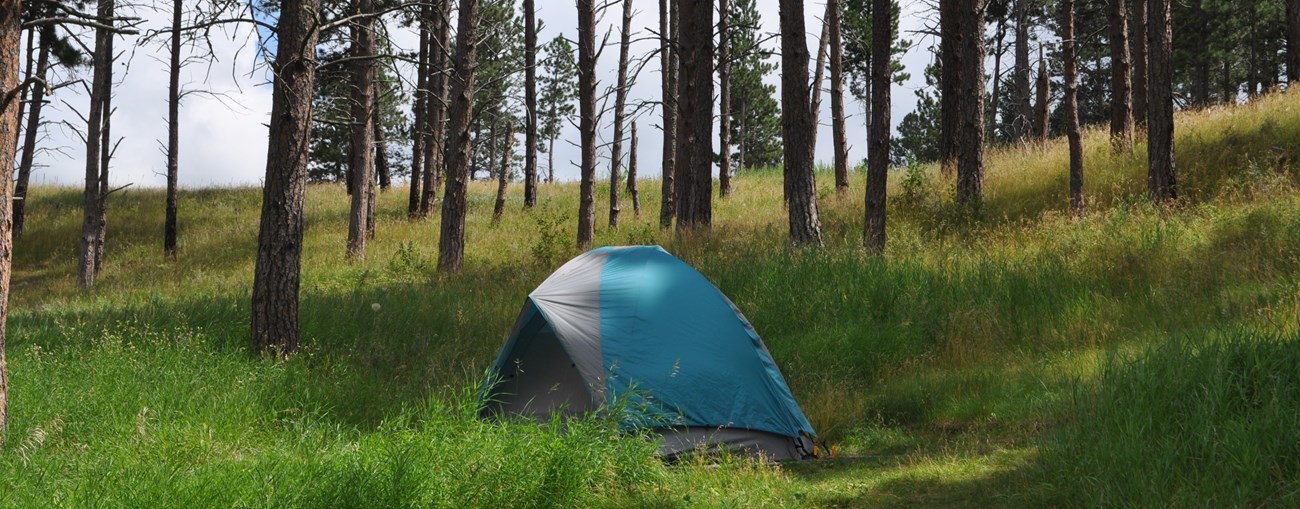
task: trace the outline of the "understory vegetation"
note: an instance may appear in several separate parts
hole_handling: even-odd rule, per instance
[[[1166,210],[1146,200],[1145,146],[1115,155],[1102,130],[1085,132],[1088,217],[1077,221],[1068,214],[1066,141],[994,149],[988,156],[984,207],[976,217],[957,212],[950,179],[927,165],[891,175],[888,248],[883,259],[861,251],[863,176],[855,174],[850,196],[837,197],[829,174],[818,178],[825,250],[788,248],[779,169],[740,175],[735,195],[716,202],[713,230],[684,237],[658,228],[658,183],[641,182],[642,216],[625,211],[621,230],[597,230],[596,245],[658,244],[698,268],[738,305],[760,333],[832,459],[773,467],[735,458],[697,459],[669,466],[654,458],[654,444],[600,420],[542,424],[482,422],[475,417],[474,395],[528,292],[573,254],[577,184],[541,185],[537,210],[523,211],[517,186],[500,224],[490,222],[495,183],[471,186],[465,271],[451,277],[434,271],[438,220],[410,221],[400,188],[379,197],[377,238],[361,263],[347,263],[344,248],[349,203],[341,186],[309,188],[302,291],[302,351],[283,362],[248,354],[248,321],[260,194],[257,189],[204,189],[181,193],[181,244],[177,262],[162,259],[162,191],[128,191],[112,198],[105,275],[91,291],[77,289],[75,260],[81,196],[73,189],[33,188],[26,233],[16,244],[9,351],[12,423],[0,451],[0,506],[455,507],[1295,506],[1300,495],[1300,192],[1300,94],[1281,94],[1242,106],[1179,114],[1177,140],[1180,204]]]

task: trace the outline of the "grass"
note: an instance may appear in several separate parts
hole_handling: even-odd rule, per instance
[[[0,452],[0,506],[569,507],[737,507],[1294,505],[1300,468],[1294,424],[1300,405],[1296,350],[1300,316],[1300,95],[1275,95],[1247,106],[1179,114],[1177,144],[1182,205],[1164,210],[1145,201],[1144,150],[1113,154],[1102,130],[1085,133],[1089,216],[1079,221],[1067,215],[1065,143],[993,149],[988,153],[984,208],[976,218],[952,208],[952,182],[931,166],[891,177],[888,251],[882,259],[860,251],[862,175],[854,175],[849,196],[837,197],[828,174],[818,179],[825,250],[797,250],[787,247],[779,171],[742,174],[734,196],[715,202],[713,231],[682,237],[657,227],[658,182],[642,183],[643,215],[635,218],[625,200],[622,228],[597,230],[596,244],[660,244],[701,270],[742,309],[765,340],[824,445],[835,445],[841,459],[771,467],[731,458],[666,466],[652,458],[653,446],[597,420],[568,424],[485,423],[472,418],[472,393],[530,290],[573,254],[577,186],[542,185],[538,210],[523,212],[517,185],[501,225],[490,224],[493,184],[472,186],[466,271],[451,277],[434,271],[438,220],[408,221],[401,188],[380,195],[378,234],[361,263],[345,262],[347,198],[338,186],[309,188],[301,308],[304,351],[285,362],[258,358],[245,350],[260,192],[253,189],[191,190],[181,195],[181,252],[177,262],[161,259],[162,192],[128,191],[111,202],[107,267],[94,290],[76,288],[74,251],[80,218],[78,194],[73,189],[33,189],[27,235],[16,243],[9,345],[12,423]]]

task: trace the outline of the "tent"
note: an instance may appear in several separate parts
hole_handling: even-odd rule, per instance
[[[493,383],[485,391],[484,416],[523,415],[548,420],[553,414],[580,415],[610,403],[620,408],[624,428],[652,430],[662,436],[661,454],[671,459],[685,453],[729,451],[780,460],[810,457],[814,432],[757,333],[732,302],[696,270],[657,246],[602,247],[578,256],[561,267],[530,294],[491,371]]]

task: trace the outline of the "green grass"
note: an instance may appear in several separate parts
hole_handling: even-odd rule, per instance
[[[634,217],[625,199],[622,229],[609,230],[599,210],[596,244],[660,244],[701,270],[739,306],[763,337],[824,444],[838,449],[841,459],[774,467],[728,458],[667,466],[652,458],[653,445],[598,420],[560,425],[480,422],[472,417],[472,394],[530,290],[573,254],[577,185],[542,185],[538,210],[523,212],[517,185],[501,225],[490,224],[493,184],[472,186],[466,270],[452,277],[435,272],[438,220],[408,221],[403,188],[380,195],[378,236],[362,262],[345,261],[347,197],[334,185],[309,188],[301,308],[303,352],[286,361],[262,359],[246,352],[251,281],[260,195],[256,189],[192,190],[181,195],[181,252],[177,262],[161,258],[163,193],[148,189],[115,195],[110,207],[107,265],[98,287],[82,292],[75,285],[75,246],[81,220],[77,190],[39,187],[32,192],[27,236],[17,241],[9,341],[12,423],[0,452],[0,506],[487,507],[737,507],[1294,505],[1300,471],[1294,424],[1300,411],[1297,348],[1300,322],[1300,98],[1292,93],[1236,108],[1183,114],[1177,118],[1181,206],[1162,210],[1145,201],[1144,150],[1114,155],[1100,130],[1085,133],[1089,216],[1079,221],[1067,215],[1065,142],[989,151],[984,209],[974,218],[953,208],[952,181],[926,166],[904,187],[904,174],[891,175],[888,251],[882,259],[860,250],[862,175],[854,175],[850,194],[837,198],[828,174],[818,176],[825,250],[788,248],[779,171],[752,172],[737,179],[737,195],[715,202],[713,230],[683,238],[657,227],[658,181],[642,182],[642,217]]]

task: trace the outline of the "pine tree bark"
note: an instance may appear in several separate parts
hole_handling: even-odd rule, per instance
[[[1083,151],[1078,112],[1077,43],[1075,38],[1074,13],[1074,0],[1061,0],[1061,38],[1062,42],[1065,86],[1064,101],[1067,135],[1069,147],[1069,197],[1071,212],[1077,217],[1082,217],[1085,213],[1085,200],[1083,186]],[[1117,6],[1111,5],[1115,9],[1123,9],[1122,2],[1111,0],[1122,5]],[[1112,19],[1112,36],[1116,29],[1114,17]],[[1116,134],[1112,123],[1112,141]],[[1127,80],[1127,68],[1122,74]],[[1111,57],[1115,56],[1113,45]]]
[[[1032,64],[1030,58],[1030,32],[1029,3],[1034,0],[1017,0],[1015,8],[1016,19],[1014,49],[1014,61],[1015,117],[1012,122],[1013,137],[1018,141],[1025,142],[1034,131],[1034,121],[1032,71]]]
[[[498,185],[496,199],[493,212],[492,224],[499,224],[505,208],[507,187],[509,178],[510,166],[512,155],[512,146],[514,135],[514,124],[510,121],[506,121],[505,136],[503,139],[503,144],[500,168],[498,174]],[[496,130],[495,125],[493,130]]]
[[[1113,148],[1117,151],[1127,151],[1133,148],[1134,127],[1132,107],[1132,89],[1127,20],[1127,11],[1124,0],[1110,0],[1110,40],[1112,81],[1111,86],[1112,99],[1111,138]],[[1075,107],[1077,111],[1077,97]],[[1075,70],[1077,74],[1077,61]]]
[[[12,206],[12,237],[20,238],[23,232],[27,191],[33,166],[46,92],[46,80],[48,73],[51,45],[55,36],[55,27],[50,25],[40,28],[39,46],[35,74],[40,81],[32,84],[30,108],[26,120],[27,124],[23,142],[23,148],[18,168],[18,173]]]
[[[1177,199],[1176,172],[1174,162],[1174,129],[1173,118],[1171,5],[1170,0],[1148,0],[1148,29],[1147,33],[1149,53],[1148,110],[1148,132],[1149,194],[1155,202],[1171,202]]]
[[[13,203],[13,165],[0,163],[0,435],[7,429],[8,419],[7,401],[8,381],[5,351],[7,318],[12,256],[12,211],[2,205]],[[19,69],[21,38],[21,0],[0,0],[0,90],[11,91],[19,87]],[[17,142],[21,110],[21,103],[7,96],[0,106],[0,161],[13,161]]]
[[[1148,114],[1147,108],[1148,94],[1147,85],[1148,81],[1147,8],[1148,0],[1132,0],[1132,21],[1130,25],[1130,37],[1132,52],[1132,78],[1133,112],[1135,123],[1139,126],[1146,126]]]
[[[808,77],[809,56],[805,37],[804,4],[802,0],[781,0],[779,4],[781,45],[781,93],[786,197],[788,204],[789,232],[791,243],[796,246],[822,246],[821,224],[818,213],[812,144],[810,138],[814,129]]]
[[[883,253],[886,245],[886,195],[890,145],[891,107],[891,95],[890,48],[893,35],[891,0],[872,0],[872,56],[871,69],[873,85],[871,95],[871,126],[869,134],[868,172],[865,195],[864,247],[874,252]]]
[[[1300,82],[1300,0],[1286,0],[1286,49],[1287,75],[1290,82]]]
[[[1001,97],[1003,90],[1001,85],[1002,79],[1002,58],[1004,51],[1004,42],[1006,30],[1005,25],[1005,17],[999,17],[995,31],[995,49],[993,53],[994,69],[991,79],[992,91],[990,95],[990,106],[987,111],[986,125],[987,129],[986,138],[992,141],[997,139],[996,130],[998,126],[997,117],[999,112]]]
[[[103,27],[96,29],[93,57],[93,73],[86,140],[86,165],[83,204],[83,222],[78,254],[78,284],[84,288],[93,286],[99,271],[96,265],[98,258],[98,240],[101,229],[99,218],[101,209],[101,146],[104,140],[103,127],[107,100],[111,92],[112,68],[111,42],[113,34]],[[102,19],[112,18],[113,14],[113,0],[98,0],[97,16]]]
[[[251,342],[254,351],[282,356],[294,352],[299,345],[298,303],[303,236],[305,185],[310,146],[312,111],[311,99],[316,67],[317,15],[319,11],[319,0],[281,0],[281,13],[277,20],[277,52],[272,67],[274,77],[266,175],[264,183],[252,301]]]
[[[679,112],[675,185],[676,189],[677,231],[711,227],[713,111],[713,64],[714,60],[713,25],[713,2],[682,2],[679,48],[680,52]]]
[[[639,191],[637,185],[637,150],[638,146],[637,125],[634,121],[631,125],[631,138],[628,159],[628,167],[627,190],[631,198],[635,217],[640,217],[640,206]]]
[[[595,5],[593,0],[577,0],[579,57],[578,62],[579,86],[579,123],[581,150],[580,173],[580,197],[576,246],[585,251],[592,247],[594,232],[596,149],[596,79]]]
[[[835,186],[837,193],[841,195],[846,194],[849,188],[848,148],[847,144],[843,68],[842,16],[839,0],[828,0],[828,15],[829,31],[832,125]]]
[[[1034,139],[1040,143],[1046,142],[1050,134],[1050,114],[1051,86],[1050,71],[1040,46],[1039,65],[1039,71],[1037,83],[1037,98],[1032,131]]]
[[[430,48],[430,89],[426,104],[427,137],[425,141],[423,194],[421,200],[421,210],[426,214],[431,213],[438,202],[438,193],[444,190],[444,183],[449,167],[450,148],[447,143],[449,132],[449,114],[451,83],[451,75],[454,71],[451,53],[451,0],[443,0],[436,3],[431,21],[432,29]]]
[[[611,149],[610,184],[610,201],[608,219],[608,226],[616,230],[619,226],[621,207],[620,185],[622,158],[622,149],[624,136],[625,108],[629,88],[627,72],[629,53],[632,12],[632,0],[623,0],[622,22],[620,44],[620,51],[617,84],[615,92],[615,104],[613,134]]]
[[[423,178],[424,150],[427,134],[427,122],[426,117],[428,89],[430,29],[429,18],[433,15],[430,6],[425,5],[420,8],[419,29],[419,45],[417,53],[416,78],[416,89],[413,94],[413,110],[411,172],[409,184],[408,217],[415,218],[420,216]]]
[[[939,59],[941,72],[939,80],[940,110],[938,147],[941,171],[944,176],[951,176],[955,171],[957,156],[957,141],[958,121],[957,108],[959,103],[957,89],[960,82],[959,70],[955,67],[958,53],[957,44],[959,37],[957,32],[960,25],[956,18],[960,15],[960,4],[968,0],[939,2],[940,19],[939,24]]]
[[[662,152],[660,227],[665,229],[671,226],[676,214],[675,191],[675,182],[677,143],[677,105],[678,55],[676,46],[677,36],[677,2],[672,0],[660,0],[660,27],[661,71],[663,80],[662,103],[663,138]]]
[[[526,119],[525,134],[524,203],[525,208],[535,207],[537,200],[538,168],[538,132],[536,62],[536,53],[537,39],[535,19],[535,0],[523,0],[525,24],[525,113]]]
[[[111,160],[113,153],[113,146],[111,134],[111,122],[113,110],[112,101],[113,100],[111,70],[106,93],[102,98],[103,102],[102,112],[103,116],[100,149],[100,156],[98,185],[99,189],[98,208],[96,220],[96,233],[94,247],[94,261],[93,265],[96,278],[102,273],[104,266],[107,225],[107,219],[108,197],[110,193],[109,184],[109,173]],[[108,64],[110,68],[115,61],[114,42],[111,33],[107,45]]]
[[[720,196],[725,197],[730,196],[733,191],[732,171],[730,158],[731,150],[730,134],[732,121],[730,103],[731,99],[730,70],[731,66],[730,57],[730,28],[728,22],[728,0],[719,0],[718,5],[719,19],[718,23],[719,31],[718,59],[719,95],[719,176]]]
[[[178,191],[177,187],[179,148],[179,108],[180,96],[179,77],[181,66],[181,36],[183,5],[183,0],[174,0],[173,5],[170,46],[168,112],[167,181],[164,235],[164,257],[174,259],[177,255],[177,229]]]
[[[813,74],[813,82],[810,89],[811,97],[811,109],[813,130],[809,139],[815,163],[815,158],[822,102],[821,98],[829,54],[829,45],[831,10],[832,6],[828,0],[823,16],[821,30],[818,42],[818,47]]]
[[[473,114],[474,85],[477,58],[478,29],[480,5],[479,0],[460,0],[456,36],[456,52],[453,76],[449,79],[452,99],[447,127],[448,141],[445,192],[442,204],[442,216],[440,230],[438,268],[445,272],[458,272],[463,266],[465,242],[465,225],[467,209],[467,191],[471,153],[470,125]]]
[[[351,121],[350,174],[353,182],[347,242],[347,257],[351,260],[361,260],[365,258],[366,242],[370,232],[371,204],[375,176],[373,112],[374,98],[374,61],[371,57],[375,50],[372,13],[374,6],[373,0],[353,0],[354,15],[362,16],[350,24],[351,56],[355,58],[350,62],[351,80]]]
[[[981,0],[955,0],[941,4],[941,24],[947,27],[944,44],[948,46],[942,79],[950,84],[944,95],[954,95],[952,101],[944,100],[949,109],[944,122],[950,130],[949,140],[953,146],[945,151],[955,160],[957,175],[957,201],[962,207],[978,210],[982,203],[984,120],[984,47],[983,24],[985,2]]]

